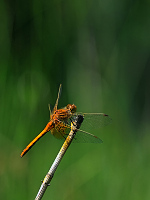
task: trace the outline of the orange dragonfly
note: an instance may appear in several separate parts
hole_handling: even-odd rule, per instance
[[[111,122],[111,118],[107,115],[103,113],[82,113],[76,112],[77,108],[74,104],[69,104],[65,107],[61,109],[57,109],[59,99],[61,94],[62,86],[61,84],[58,92],[58,96],[54,107],[52,112],[49,105],[50,116],[50,120],[47,124],[43,131],[34,139],[30,142],[28,146],[23,150],[20,156],[23,157],[32,147],[38,140],[48,132],[51,131],[51,134],[55,136],[56,138],[61,139],[66,139],[71,128],[71,122],[73,122],[77,116],[78,114],[83,115],[84,119],[84,121],[87,128],[89,126],[94,127],[99,127],[104,126],[110,123]],[[102,140],[96,136],[83,130],[79,129],[74,139],[74,142],[83,142],[98,143],[102,143]]]

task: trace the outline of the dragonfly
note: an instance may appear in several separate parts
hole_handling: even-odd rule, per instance
[[[54,107],[52,111],[50,105],[48,105],[49,107],[50,115],[50,119],[43,131],[32,140],[22,152],[20,156],[23,157],[33,146],[36,142],[48,132],[51,131],[51,134],[55,137],[59,139],[66,139],[70,130],[71,130],[71,125],[78,115],[82,115],[84,118],[85,127],[101,127],[107,125],[111,123],[111,119],[107,114],[101,113],[87,113],[77,112],[77,106],[73,104],[69,104],[65,107],[60,109],[58,109],[58,104],[60,97],[62,89],[62,84],[60,84],[60,85],[56,102]],[[73,142],[98,143],[102,143],[103,141],[98,137],[84,130],[79,129],[74,139],[73,138]]]

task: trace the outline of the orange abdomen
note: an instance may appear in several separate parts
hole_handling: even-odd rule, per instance
[[[31,141],[28,146],[23,150],[20,156],[23,157],[32,147],[38,140],[53,128],[54,128],[54,125],[52,121],[48,122],[48,123],[42,132],[33,140],[32,139],[32,143]]]

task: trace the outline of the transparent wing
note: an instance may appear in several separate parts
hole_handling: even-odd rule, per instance
[[[112,119],[107,115],[103,113],[76,113],[73,115],[73,119],[76,115],[80,114],[84,116],[84,120],[81,126],[81,130],[82,129],[87,131],[99,128],[107,125],[111,123],[112,121]]]
[[[58,139],[63,139],[64,141],[67,137],[70,131],[71,127],[70,127],[66,125],[64,124],[66,123],[61,122],[56,126],[54,126],[56,127],[51,130],[52,135]]]
[[[60,96],[61,96],[62,88],[62,84],[60,84],[57,98],[55,105],[53,109],[53,112],[57,110],[57,108]]]
[[[101,139],[94,135],[90,133],[84,131],[80,129],[79,128],[78,132],[77,132],[75,137],[73,141],[75,143],[103,143],[103,141]]]
[[[66,139],[66,138],[68,135],[71,129],[71,123],[74,119],[72,117],[71,121],[69,118],[67,121],[59,121],[61,122],[57,124],[54,129],[51,130],[51,132],[56,138],[61,139]],[[96,136],[83,130],[79,129],[77,132],[75,137],[73,141],[75,143],[102,143],[102,140]],[[73,117],[75,118],[75,114]],[[83,122],[84,124],[84,121]]]

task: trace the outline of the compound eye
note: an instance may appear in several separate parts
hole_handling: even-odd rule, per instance
[[[72,105],[70,104],[69,104],[65,107],[70,110],[71,110]]]
[[[74,113],[76,112],[77,108],[73,103],[71,106],[71,112]]]
[[[75,113],[77,109],[75,105],[73,104],[69,104],[65,107],[68,109],[73,113]]]

